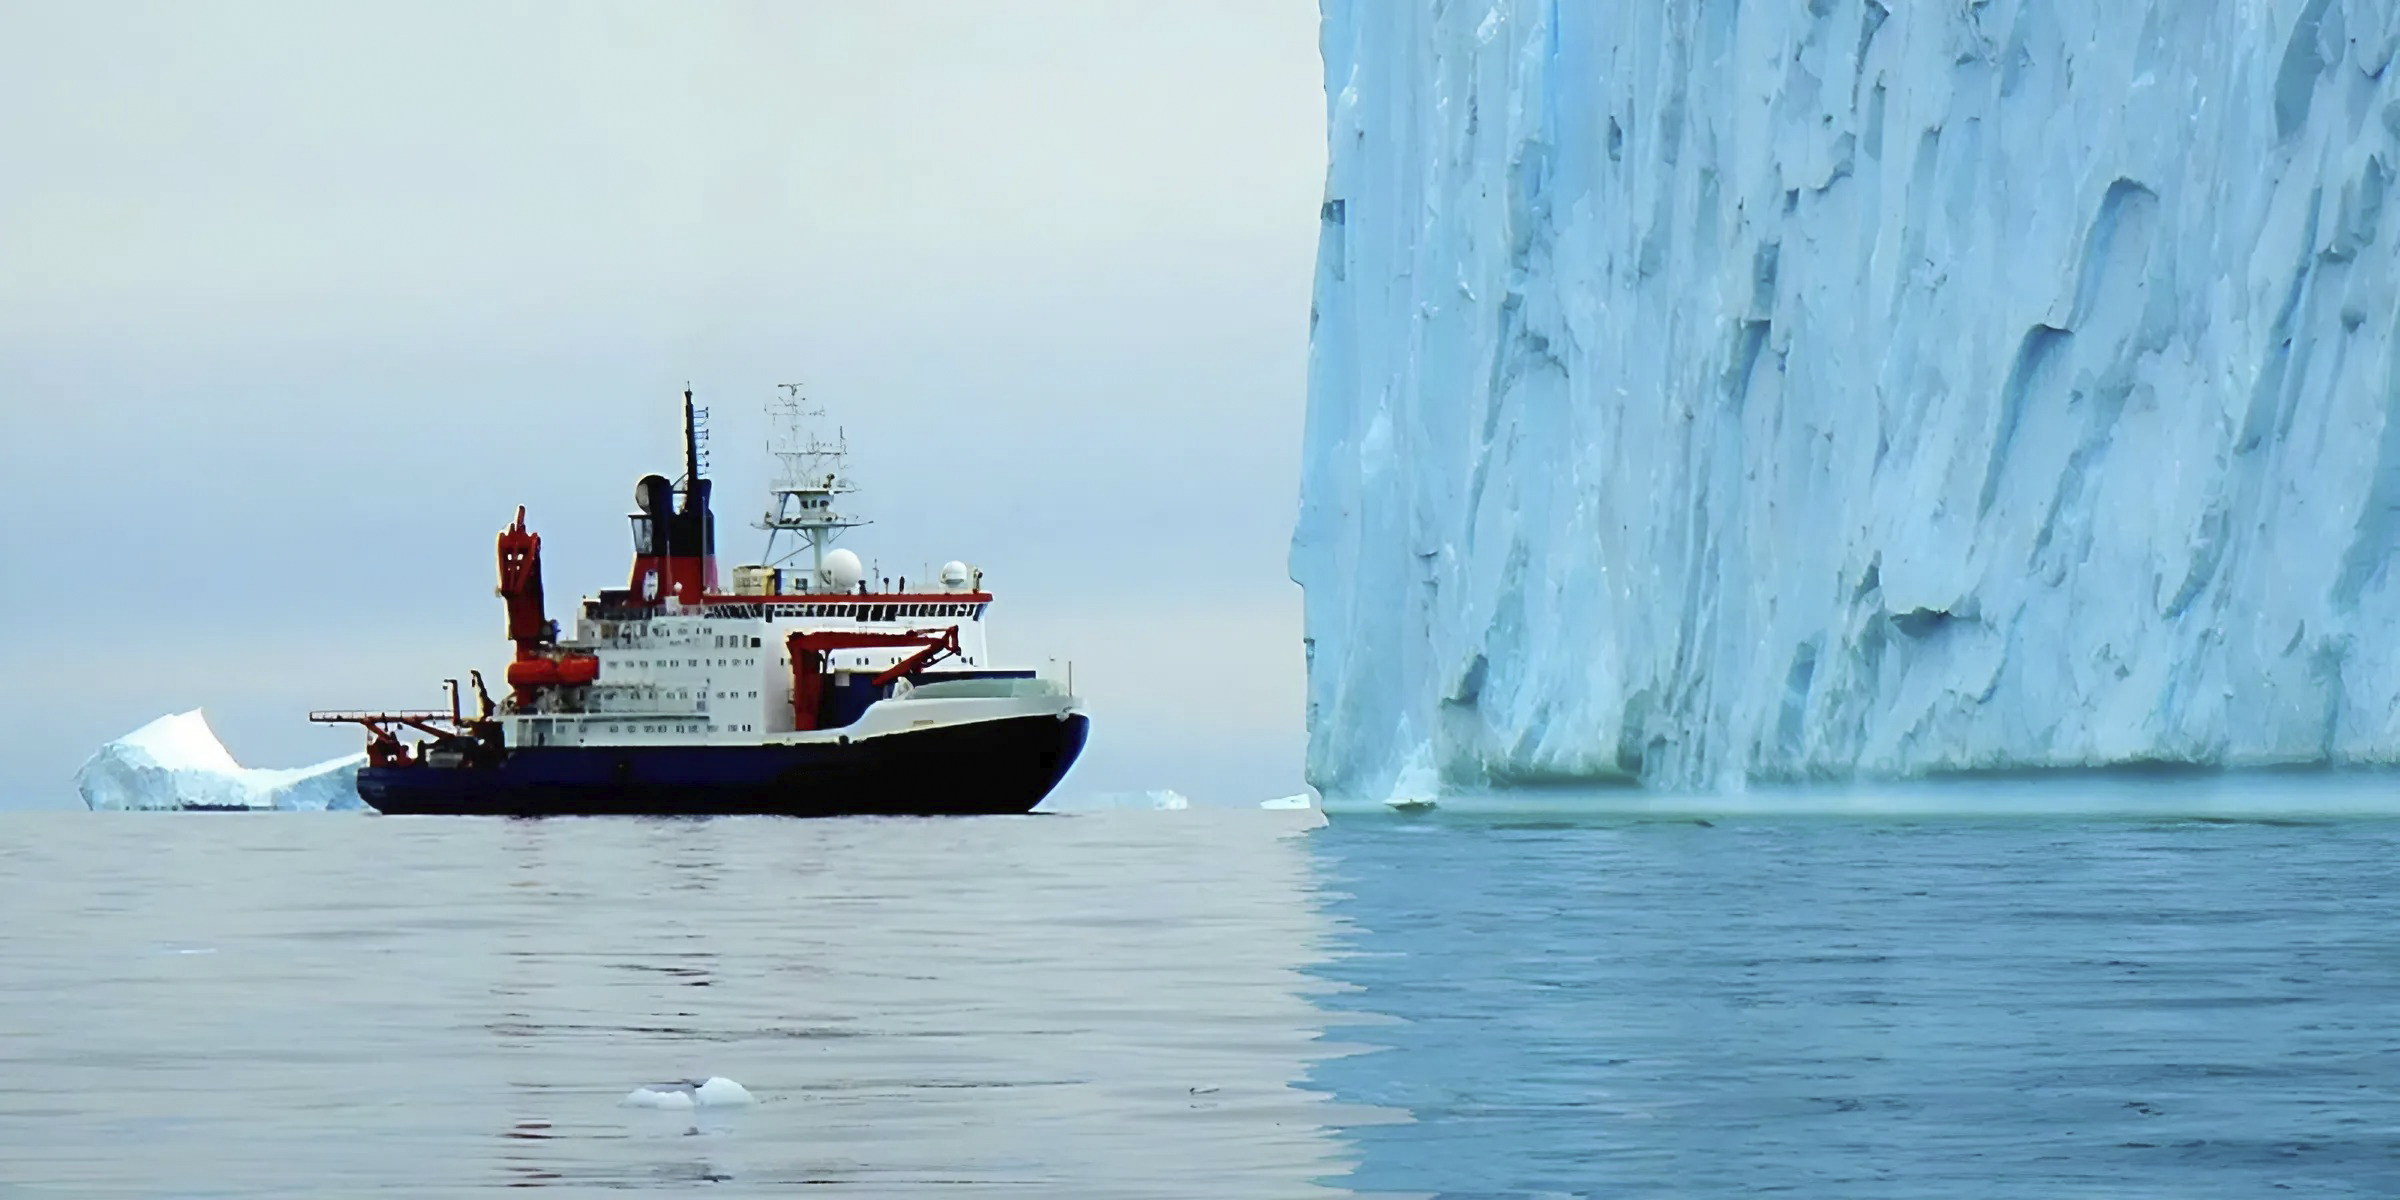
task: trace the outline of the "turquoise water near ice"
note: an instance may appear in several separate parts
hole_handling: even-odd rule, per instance
[[[1804,815],[1766,811],[1365,815],[1187,811],[949,821],[439,821],[336,816],[15,814],[0,825],[0,1197],[457,1195],[510,1186],[583,1194],[1086,1196],[2387,1196],[2400,1184],[2400,820],[2363,815],[2238,817],[2214,814]],[[617,1107],[639,1083],[716,1073],[758,1096],[751,1108],[676,1114]]]
[[[1366,1023],[1338,1033],[1385,1049],[1318,1064],[1311,1081],[1346,1101],[1410,1114],[1410,1123],[1346,1129],[1361,1165],[1344,1182],[1356,1190],[1459,1195],[1958,1197],[2400,1195],[2400,821],[2112,817],[1885,818],[1728,816],[1583,822],[1497,817],[1341,821],[1314,843],[1344,936],[1327,974],[1354,989],[1326,999]]]

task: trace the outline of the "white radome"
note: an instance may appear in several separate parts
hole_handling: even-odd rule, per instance
[[[857,555],[848,549],[834,549],[826,554],[821,567],[821,584],[830,590],[848,591],[856,588],[865,577],[864,567]]]
[[[971,577],[969,567],[962,561],[953,560],[944,564],[940,572],[940,580],[947,589],[955,591],[965,590]]]

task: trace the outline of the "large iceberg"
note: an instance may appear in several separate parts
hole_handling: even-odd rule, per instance
[[[76,782],[83,799],[92,810],[362,810],[355,775],[365,756],[355,755],[297,769],[242,768],[218,739],[199,709],[162,717],[103,746],[77,773]]]
[[[1306,592],[1311,782],[1353,799],[1413,787],[1612,780],[1671,787],[2024,767],[2400,760],[2400,361],[2393,179],[2400,162],[2400,0],[2031,0],[1577,3],[1548,0],[1324,0],[1330,163],[1317,278],[1303,488],[1291,568]]]

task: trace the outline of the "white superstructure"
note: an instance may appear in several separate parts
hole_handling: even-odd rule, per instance
[[[812,426],[823,418],[787,384],[772,450],[782,464],[761,527],[767,534],[764,562],[732,568],[732,590],[716,591],[713,557],[697,562],[700,587],[678,594],[673,581],[688,562],[660,544],[654,523],[672,519],[653,501],[636,515],[636,588],[584,599],[570,635],[545,645],[526,676],[541,676],[553,663],[567,670],[559,682],[520,686],[520,672],[512,668],[513,694],[495,711],[510,747],[786,743],[864,736],[948,720],[1075,711],[1075,700],[1030,670],[1000,670],[989,657],[986,616],[993,597],[982,588],[983,571],[961,561],[947,562],[929,586],[873,591],[858,556],[832,544],[843,532],[868,523],[846,510],[843,498],[854,492],[842,436],[824,437]],[[825,703],[807,719],[809,666],[815,666]],[[676,494],[698,496],[704,522],[706,483],[686,477]],[[876,714],[877,703],[906,701],[908,714]],[[701,458],[695,441],[689,462],[698,471]],[[818,656],[796,669],[795,654]]]

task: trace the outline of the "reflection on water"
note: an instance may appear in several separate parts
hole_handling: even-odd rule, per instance
[[[1348,1169],[1323,1099],[1295,1085],[1324,1053],[1314,965],[1327,939],[1301,814],[1185,812],[961,821],[498,822],[299,817],[25,814],[0,829],[0,1190],[206,1195],[444,1194],[503,1185],[608,1191],[710,1184],[718,1194],[780,1194],[805,1183],[876,1195],[1296,1196]],[[760,1101],[750,1108],[659,1111],[616,1107],[636,1085],[715,1074],[740,1080]]]
[[[0,819],[0,1194],[198,1196],[449,1195],[506,1185],[585,1194],[707,1186],[712,1193],[1185,1197],[1388,1195],[2231,1196],[2400,1194],[2400,821],[2060,817],[1370,816],[1304,834],[1313,814],[1197,811],[961,821],[498,822],[299,817],[31,814]],[[636,1085],[715,1074],[746,1084],[755,1106],[668,1111],[617,1107]]]
[[[1359,1162],[1346,1184],[1370,1194],[1943,1197],[2400,1195],[2400,820],[2079,818],[1462,817],[1343,817],[1313,837],[1338,935],[1323,974],[1346,989],[1323,997],[1337,1037],[1384,1049],[1317,1061],[1309,1079],[1341,1101],[1408,1114],[1408,1123],[1346,1127]]]

